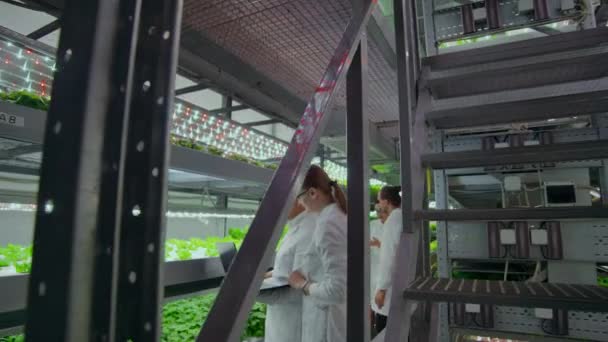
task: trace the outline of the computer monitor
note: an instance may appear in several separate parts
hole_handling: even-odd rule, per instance
[[[572,182],[548,182],[544,183],[545,193],[546,206],[572,206],[576,205],[577,201],[576,196],[576,185]]]

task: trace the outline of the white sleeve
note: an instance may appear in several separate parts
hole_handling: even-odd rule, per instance
[[[323,274],[320,280],[310,285],[309,290],[311,298],[322,305],[340,304],[346,302],[346,288],[347,256],[345,228],[340,226],[340,223],[330,219],[325,222],[325,227],[318,227],[318,229],[323,229],[322,234],[319,239],[315,239],[317,251],[322,261],[322,268]]]
[[[401,221],[400,213],[397,215],[392,215],[385,223],[381,241],[380,254],[380,259],[377,272],[378,279],[376,288],[380,290],[385,290],[390,288],[392,283],[392,277],[395,267],[395,257],[399,242],[400,234],[402,230]]]

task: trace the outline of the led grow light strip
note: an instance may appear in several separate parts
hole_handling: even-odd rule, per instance
[[[206,218],[233,219],[251,219],[256,216],[253,214],[238,214],[220,213],[198,212],[176,211],[167,211],[166,217],[171,218],[177,218],[200,219]],[[31,204],[11,203],[0,203],[0,212],[4,211],[9,212],[36,212],[36,205]]]
[[[281,158],[286,152],[287,148],[286,144],[249,129],[219,115],[210,114],[203,110],[182,102],[176,99],[172,130],[178,136],[218,148],[227,152],[236,153],[255,160],[263,160]],[[0,83],[9,90],[25,90],[46,96],[51,92],[52,75],[48,74],[45,70],[56,71],[55,59],[27,48],[21,48],[18,43],[1,38],[5,43],[0,45],[0,68],[5,65],[10,67],[0,71]]]
[[[345,184],[347,180],[347,168],[341,165],[330,160],[325,160],[324,165],[324,169],[327,173],[330,178],[337,181],[338,183]],[[371,178],[369,184],[374,185],[383,186],[387,184],[387,183],[377,179]],[[319,156],[312,159],[312,164],[317,165],[321,164]]]

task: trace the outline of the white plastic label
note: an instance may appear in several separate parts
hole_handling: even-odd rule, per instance
[[[513,229],[501,229],[500,232],[500,241],[502,245],[515,245],[516,243],[516,239],[515,230]]]
[[[470,313],[479,313],[481,312],[479,304],[471,304],[467,303],[466,305],[465,303],[465,312]]]
[[[553,319],[553,311],[552,309],[542,308],[535,308],[534,311],[534,313],[537,318],[546,319]]]
[[[547,230],[541,229],[531,229],[530,231],[531,239],[531,243],[534,245],[547,245],[548,243],[548,237]]]
[[[24,121],[25,123],[24,117],[8,114],[9,113],[0,112],[0,124],[2,124],[20,127],[24,127]]]

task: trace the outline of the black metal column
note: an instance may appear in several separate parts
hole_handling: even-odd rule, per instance
[[[416,20],[415,11],[411,10],[413,0],[394,0],[396,47],[398,58],[398,66],[397,70],[400,114],[399,122],[402,198],[403,228],[395,262],[397,266],[394,275],[392,287],[393,295],[391,299],[389,319],[386,330],[385,341],[395,342],[407,340],[410,331],[413,302],[404,300],[400,295],[415,278],[419,255],[420,240],[423,227],[422,221],[414,219],[414,212],[422,209],[422,205],[425,198],[425,174],[420,162],[420,156],[427,142],[426,131],[423,115],[423,111],[430,103],[430,98],[427,92],[421,92],[419,101],[415,69],[410,66],[418,61],[418,56],[408,56],[407,51],[411,51],[418,42],[406,33],[411,28],[412,22]]]
[[[499,7],[499,0],[486,0],[485,3],[486,13],[488,25],[491,30],[500,28],[501,27]]]
[[[419,41],[418,28],[417,7],[416,5],[417,1],[407,1],[408,6],[405,7],[406,15],[413,19],[407,22],[408,25],[407,28],[411,43],[408,47],[409,54],[411,59],[412,73],[414,81],[414,84],[416,84],[419,78],[420,70],[420,61]],[[416,96],[416,86],[413,87],[414,93],[413,97],[414,101],[411,104],[413,108],[416,104],[417,97]]]
[[[534,12],[535,20],[544,20],[549,19],[549,12],[548,7],[547,0],[534,0]]]
[[[475,25],[472,4],[466,4],[461,7],[462,22],[463,24],[464,34],[470,34],[475,32]]]
[[[364,0],[360,16],[354,16],[347,27],[320,82],[307,106],[289,147],[262,201],[248,233],[225,278],[213,307],[197,339],[198,342],[219,341],[233,342],[239,340],[243,327],[263,279],[265,269],[269,262],[286,219],[288,209],[294,201],[308,167],[319,144],[320,137],[328,121],[327,111],[339,85],[344,78],[354,55],[362,34],[365,30],[375,2],[371,0]]]
[[[158,341],[160,337],[160,307],[162,296],[162,265],[164,258],[165,220],[167,188],[167,174],[169,154],[169,125],[173,107],[174,86],[182,9],[182,0],[149,0],[142,3],[134,76],[126,155],[119,263],[116,337],[117,341]]]
[[[348,318],[347,323],[347,341],[358,342],[367,342],[370,338],[369,296],[369,229],[368,225],[369,199],[369,166],[368,154],[369,132],[369,120],[366,114],[367,90],[367,40],[364,35],[347,74],[347,137],[348,203],[348,231],[347,248],[348,252],[347,299]]]
[[[60,39],[57,62],[58,70],[55,74],[52,100],[46,124],[45,138],[39,188],[34,239],[33,266],[29,284],[26,335],[28,341],[88,341],[93,339],[90,323],[93,313],[92,307],[95,295],[93,289],[96,259],[97,234],[100,215],[107,214],[99,209],[107,205],[115,208],[116,202],[101,202],[102,171],[108,160],[104,160],[104,151],[116,149],[121,142],[104,140],[106,124],[113,117],[120,121],[125,111],[112,112],[112,89],[119,86],[114,75],[128,63],[128,58],[115,58],[116,44],[120,11],[118,1],[81,1],[67,0],[62,19],[63,28]]]
[[[112,76],[114,86],[110,90],[110,114],[106,119],[106,131],[104,137],[105,142],[103,156],[100,203],[104,203],[99,212],[97,239],[95,249],[96,260],[94,284],[93,315],[91,324],[93,337],[95,341],[114,341],[114,333],[118,258],[122,196],[122,184],[124,173],[124,157],[130,104],[133,68],[137,38],[141,0],[124,0],[120,2],[116,48],[116,58],[115,69]]]
[[[225,114],[228,119],[232,119],[232,113],[233,101],[232,96],[224,96],[223,99],[222,107],[226,108],[226,110]]]

